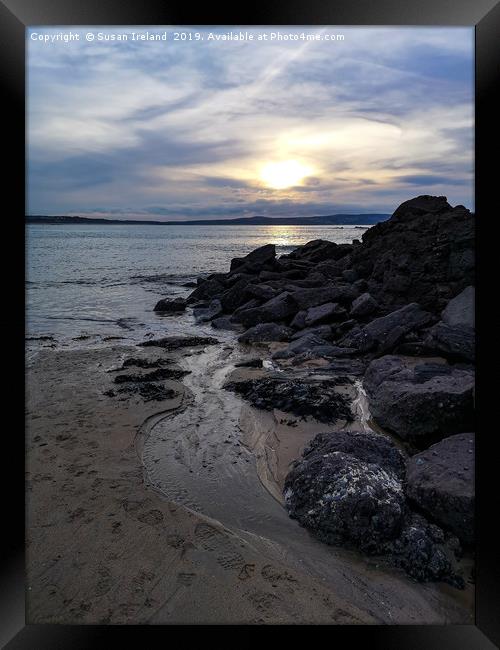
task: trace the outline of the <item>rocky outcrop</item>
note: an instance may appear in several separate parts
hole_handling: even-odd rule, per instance
[[[182,337],[173,336],[169,337],[164,337],[160,339],[156,339],[148,340],[138,344],[140,347],[159,347],[169,351],[182,348],[203,346],[216,344],[220,341],[212,337],[198,337],[194,336],[190,337]]]
[[[155,304],[154,311],[157,312],[180,312],[185,311],[186,307],[186,301],[181,298],[175,298],[174,300],[162,299]]]
[[[468,327],[473,329],[475,326],[475,287],[469,286],[451,300],[448,303],[441,315],[444,323],[451,327]]]
[[[238,337],[238,340],[243,343],[254,343],[274,341],[289,341],[293,333],[292,329],[285,326],[272,323],[263,323],[250,328]]]
[[[350,332],[339,342],[346,347],[353,347],[362,352],[368,352],[374,349],[381,351],[388,351],[394,348],[404,335],[418,330],[429,323],[432,319],[432,314],[423,310],[417,303],[411,303],[384,316],[376,318],[366,325]]]
[[[287,508],[301,523],[325,541],[383,555],[418,580],[456,580],[453,547],[457,549],[453,532],[468,544],[472,535],[472,510],[458,494],[458,486],[465,483],[469,466],[453,440],[473,430],[475,336],[474,305],[474,216],[463,206],[452,207],[445,198],[422,195],[400,205],[390,219],[367,230],[360,241],[345,245],[316,239],[278,258],[273,244],[232,260],[229,272],[201,278],[187,300],[199,321],[211,322],[214,328],[238,330],[242,344],[270,344],[273,359],[289,374],[269,373],[263,378],[234,382],[228,386],[258,409],[278,409],[327,423],[352,419],[347,393],[337,390],[340,379],[347,383],[351,377],[362,377],[373,419],[382,430],[398,437],[409,455],[426,449],[409,460],[408,471],[401,469],[401,455],[387,440],[367,433],[319,436],[287,478]],[[170,347],[171,342],[151,341],[144,344]],[[303,363],[314,368],[308,376]],[[448,462],[452,473],[443,470]]]
[[[462,433],[447,438],[414,456],[408,461],[407,480],[407,490],[409,498],[423,511],[441,526],[451,531],[464,543],[471,544],[474,539],[474,508],[475,500],[474,477],[474,460],[475,438],[473,433]]]
[[[326,380],[310,380],[304,381],[270,377],[230,382],[223,387],[239,394],[257,408],[265,410],[278,409],[304,418],[310,416],[321,422],[332,423],[338,420],[352,421],[353,417],[347,397],[335,389],[339,383],[346,383],[350,380],[345,378]]]
[[[401,358],[394,356],[375,360],[368,367],[364,382],[369,398],[372,416],[380,426],[396,434],[419,448],[425,447],[428,443],[445,437],[455,432],[468,431],[473,428],[473,405],[474,373],[470,370],[465,370],[440,364],[419,364],[411,366]]]
[[[296,463],[286,479],[284,491],[285,503],[290,515],[320,539],[329,544],[356,548],[367,554],[383,556],[394,565],[402,568],[418,581],[445,580],[462,587],[462,581],[456,570],[454,549],[457,545],[452,538],[448,544],[444,531],[409,509],[404,489],[405,465],[403,456],[389,439],[376,433],[332,432],[318,435],[304,452],[302,459]]]
[[[369,293],[364,293],[359,296],[352,302],[352,306],[350,312],[350,316],[353,318],[362,318],[370,315],[377,311],[379,308],[378,304]]]
[[[275,245],[271,244],[268,244],[257,249],[251,252],[243,258],[235,258],[231,260],[230,269],[231,272],[238,270],[239,274],[244,270],[254,270],[252,269],[260,270],[268,264],[272,264],[276,257],[276,252]]]

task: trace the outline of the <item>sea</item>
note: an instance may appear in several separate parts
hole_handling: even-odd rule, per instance
[[[360,238],[369,226],[235,226],[183,226],[74,224],[70,225],[31,225],[26,225],[26,337],[28,341],[42,341],[44,346],[74,346],[83,342],[98,344],[108,341],[136,342],[152,336],[176,331],[175,319],[153,312],[154,305],[162,297],[187,296],[192,289],[184,285],[215,272],[227,272],[232,257],[241,257],[258,247],[270,243],[276,244],[277,256],[288,253],[298,246],[312,240],[323,239],[339,243],[348,243]]]

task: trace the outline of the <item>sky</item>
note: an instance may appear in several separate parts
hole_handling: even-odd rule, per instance
[[[474,44],[474,28],[248,27],[239,28],[95,27],[76,28],[30,28],[27,32],[28,57],[27,106],[27,214],[69,215],[174,220],[252,216],[307,216],[343,213],[393,212],[400,203],[419,194],[446,195],[451,205],[462,204],[473,210]],[[271,33],[315,36],[318,40],[271,40]],[[166,35],[167,40],[132,41],[132,33]],[[228,34],[251,33],[253,40],[218,40],[214,37]],[[186,31],[188,41],[173,41],[175,31]],[[129,40],[99,40],[105,36],[125,34]],[[60,35],[78,34],[79,40],[65,42]]]

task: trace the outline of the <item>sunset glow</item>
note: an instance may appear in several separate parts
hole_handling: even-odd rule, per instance
[[[312,169],[295,160],[288,160],[279,162],[267,163],[261,170],[260,177],[265,186],[272,189],[283,189],[299,185],[308,176],[312,175]]]

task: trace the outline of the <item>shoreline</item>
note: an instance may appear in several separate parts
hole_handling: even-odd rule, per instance
[[[111,385],[108,370],[128,355],[156,359],[159,349],[112,346],[99,350],[43,351],[33,359],[28,378],[29,393],[28,434],[31,438],[28,479],[37,489],[28,492],[29,543],[28,550],[28,610],[30,622],[89,623],[237,623],[334,623],[349,624],[391,622],[390,615],[375,611],[363,595],[362,583],[371,575],[384,590],[402,587],[415,599],[403,608],[407,616],[398,622],[410,622],[419,616],[436,623],[473,621],[470,605],[460,603],[455,594],[441,595],[441,589],[433,585],[413,585],[397,572],[377,569],[354,554],[325,548],[328,558],[342,557],[335,582],[318,580],[311,569],[290,561],[289,553],[250,532],[220,523],[215,519],[166,499],[144,484],[144,470],[140,456],[145,435],[173,409],[183,410],[180,401],[142,404],[133,398],[113,403],[113,398],[96,399],[98,389],[106,390]],[[66,403],[67,410],[46,399],[51,390],[51,379],[63,372],[69,372],[67,382],[79,398]],[[93,409],[95,420],[83,426],[85,404]],[[281,505],[283,517],[305,539],[309,535],[289,519]],[[356,568],[344,586],[339,578],[351,566]],[[182,365],[185,352],[168,354]],[[60,516],[51,523],[47,508]],[[71,426],[75,434],[58,440]],[[312,548],[323,547],[319,542],[307,539]],[[33,394],[33,383],[41,390],[38,396]],[[228,594],[232,594],[232,608],[227,607]],[[358,587],[352,587],[365,575]]]
[[[467,278],[454,279],[451,261],[410,267],[414,284],[372,271],[379,249],[397,258],[401,234],[410,232],[417,250],[436,217],[446,237],[470,241],[471,217],[461,205],[451,209],[443,197],[419,197],[399,207],[390,220],[369,231],[362,243],[336,244],[317,239],[277,259],[274,245],[266,245],[232,261],[230,272],[201,278],[188,298],[161,299],[155,307],[169,336],[155,339],[153,330],[126,345],[61,350],[41,336],[39,352],[29,352],[28,390],[29,622],[350,623],[473,623],[474,606],[470,549],[470,474],[474,433],[468,433],[473,381],[473,285],[463,288]],[[451,280],[431,293],[427,289],[432,273],[441,279],[443,265]],[[461,223],[459,235],[449,229],[452,217]],[[467,550],[461,559],[459,537]],[[444,245],[455,255],[452,239]]]

